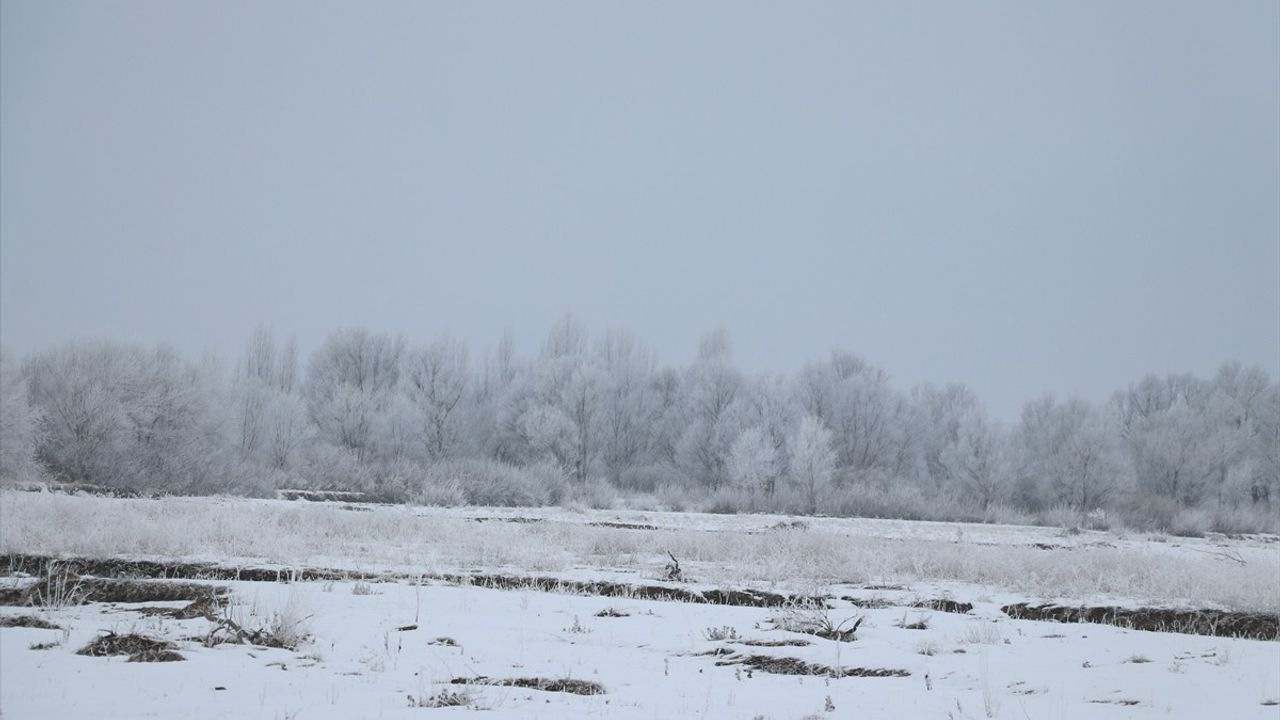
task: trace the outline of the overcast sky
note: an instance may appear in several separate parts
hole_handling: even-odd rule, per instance
[[[510,327],[522,352],[532,353],[556,317],[571,310],[592,330],[628,327],[672,364],[691,360],[700,334],[719,325],[730,331],[743,369],[787,373],[839,346],[887,368],[899,386],[961,379],[975,387],[998,417],[1013,419],[1023,401],[1047,391],[1099,400],[1148,371],[1210,373],[1225,359],[1280,368],[1280,2],[1257,2],[867,3],[99,2],[3,0],[0,39],[0,340],[18,354],[89,336],[168,343],[185,352],[235,355],[258,323],[295,335],[305,353],[337,326],[360,325],[402,333],[413,342],[450,332],[480,354]]]

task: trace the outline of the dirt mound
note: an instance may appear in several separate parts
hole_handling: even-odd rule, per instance
[[[6,628],[19,627],[41,629],[58,630],[63,629],[59,626],[37,617],[28,615],[20,616],[8,616],[0,617],[0,628]]]
[[[491,678],[483,676],[468,678],[460,677],[450,680],[451,684],[467,684],[497,686],[519,687],[549,692],[562,692],[583,695],[596,695],[605,693],[605,689],[601,684],[590,681],[572,679],[524,678]]]
[[[174,651],[174,645],[166,641],[137,634],[118,635],[114,633],[108,633],[99,637],[75,653],[79,655],[98,657],[126,655],[129,662],[160,662],[183,661],[184,657]]]
[[[746,656],[732,656],[716,662],[716,666],[740,665],[767,673],[783,675],[803,675],[833,677],[906,677],[910,675],[909,671],[898,669],[886,669],[851,667],[845,667],[838,670],[822,664],[806,662],[797,658],[765,655],[748,655]]]
[[[1264,640],[1280,640],[1280,615],[1268,613],[1255,613],[1212,610],[1188,610],[1153,608],[1080,607],[1020,603],[1002,606],[1002,611],[1011,618],[1069,623],[1087,623],[1106,624],[1130,629]]]

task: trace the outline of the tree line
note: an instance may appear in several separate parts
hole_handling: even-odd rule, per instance
[[[1143,377],[1102,404],[1046,396],[1027,402],[1017,423],[1003,424],[990,417],[977,396],[963,384],[895,389],[886,372],[851,353],[835,352],[787,377],[748,376],[734,366],[728,334],[717,330],[702,340],[695,360],[685,368],[660,365],[652,351],[625,331],[592,336],[568,316],[554,326],[536,354],[522,358],[508,335],[476,362],[459,342],[447,339],[411,346],[402,337],[360,329],[337,330],[301,364],[295,344],[259,329],[232,366],[212,357],[193,362],[168,349],[102,341],[80,342],[0,363],[0,476],[11,481],[49,480],[157,493],[267,495],[279,488],[356,491],[397,502],[530,505],[571,502],[608,506],[618,495],[649,498],[654,507],[1002,521],[1070,520],[1104,524],[1119,516],[1132,526],[1178,531],[1275,529],[1275,507],[1280,498],[1280,388],[1260,369],[1225,363],[1211,379],[1179,375]]]

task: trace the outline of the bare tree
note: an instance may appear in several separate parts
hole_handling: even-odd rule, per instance
[[[459,406],[465,396],[469,378],[466,348],[453,341],[444,338],[424,349],[411,352],[406,361],[404,380],[408,398],[416,413],[421,430],[421,436],[428,458],[435,462],[450,456],[458,440]]]
[[[8,354],[0,351],[0,480],[27,480],[35,477],[37,469],[35,458],[40,415],[30,404],[25,380],[15,360]]]

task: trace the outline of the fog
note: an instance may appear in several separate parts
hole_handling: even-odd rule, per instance
[[[20,355],[89,336],[170,345],[191,358],[209,350],[231,359],[259,324],[296,336],[304,357],[336,326],[370,327],[425,341],[448,333],[481,354],[509,328],[522,352],[534,355],[547,329],[568,310],[592,329],[629,328],[669,363],[690,363],[703,333],[721,326],[733,337],[737,363],[749,373],[792,373],[835,347],[858,353],[889,372],[898,387],[963,380],[1005,421],[1016,420],[1023,402],[1047,391],[1099,401],[1147,372],[1211,374],[1226,359],[1280,371],[1280,10],[1275,3],[1085,3],[1068,6],[830,3],[767,6],[724,3],[594,4],[299,3],[6,2],[0,28],[0,341]]]

